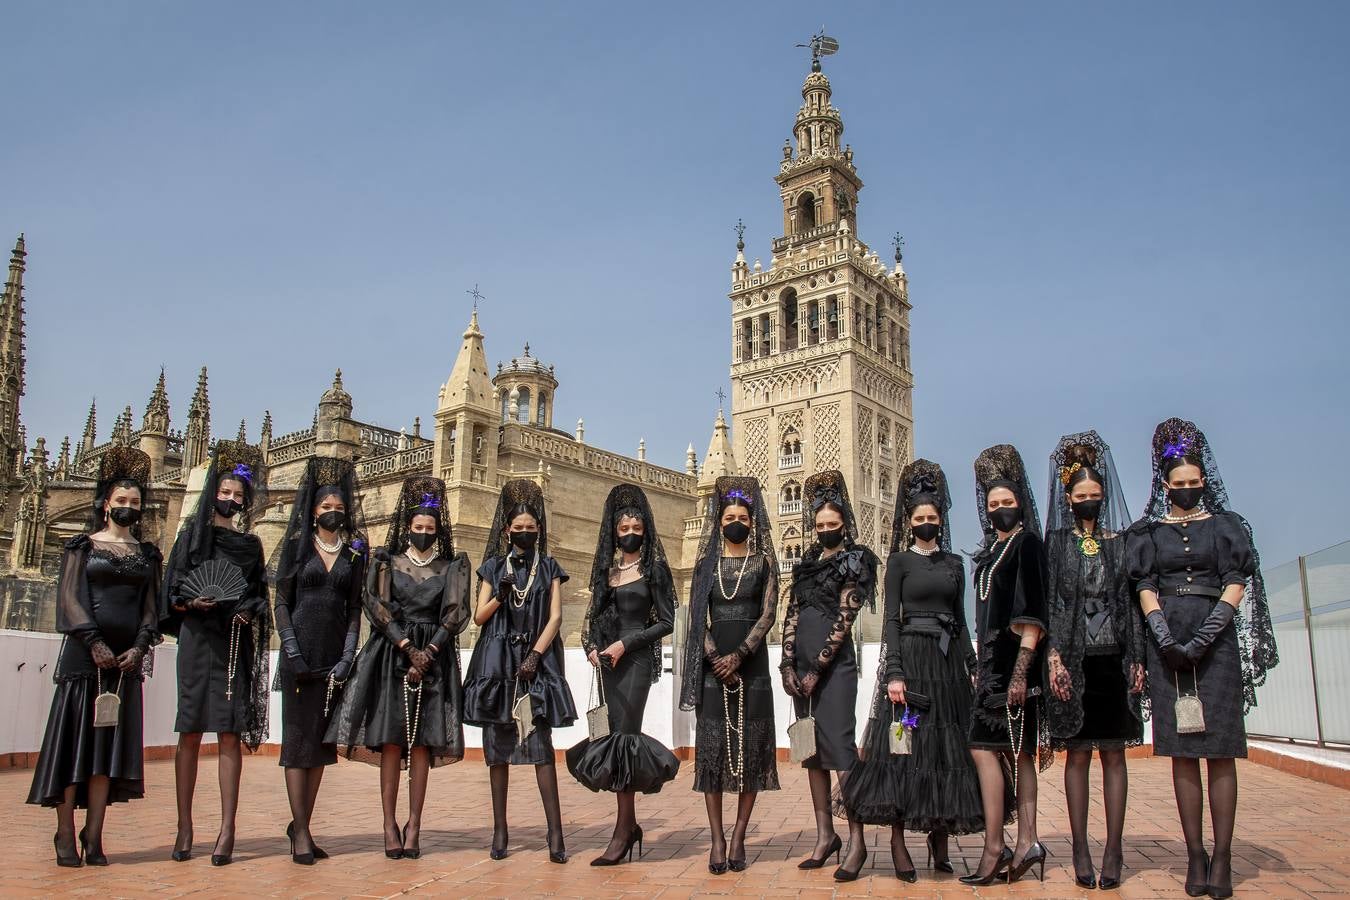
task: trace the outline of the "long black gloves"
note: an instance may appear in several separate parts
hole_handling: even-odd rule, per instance
[[[1220,599],[1214,606],[1210,614],[1193,636],[1181,649],[1191,664],[1198,665],[1213,643],[1234,619],[1237,610],[1229,603]]]
[[[347,635],[342,656],[331,672],[331,676],[334,681],[340,682],[345,681],[350,674],[353,667],[359,637],[358,633],[349,631]]]
[[[1146,621],[1158,646],[1159,652],[1164,663],[1170,668],[1177,671],[1186,671],[1193,668],[1193,663],[1184,650],[1177,645],[1171,634],[1163,613],[1160,609],[1150,612],[1146,617]]]
[[[290,665],[292,672],[297,675],[309,675],[310,670],[302,654],[293,627],[283,627],[278,630],[282,648]]]

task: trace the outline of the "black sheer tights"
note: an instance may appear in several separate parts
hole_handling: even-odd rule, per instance
[[[1105,807],[1107,832],[1101,867],[1102,878],[1119,880],[1123,863],[1122,840],[1128,789],[1128,775],[1124,750],[1100,750],[1099,755],[1103,772],[1103,798]],[[1089,776],[1092,754],[1090,749],[1073,749],[1068,752],[1065,770],[1064,783],[1072,837],[1073,863],[1076,875],[1086,878],[1094,876],[1088,833],[1088,809],[1090,801]]]
[[[723,800],[723,792],[709,792],[704,794],[712,842],[710,863],[719,864],[725,862],[729,859],[745,860],[745,841],[749,823],[757,797],[757,792],[738,793],[737,814],[729,849],[724,829],[722,804]]]
[[[1235,822],[1238,790],[1235,759],[1207,759],[1209,779],[1209,805],[1214,838],[1213,854],[1206,865],[1203,836],[1204,801],[1199,759],[1173,758],[1173,784],[1188,855],[1187,883],[1195,885],[1206,884],[1231,891],[1232,870],[1231,863],[1231,848]]]
[[[314,844],[310,829],[310,823],[324,772],[324,766],[309,768],[285,767],[284,774],[288,798],[292,816],[294,854],[314,853]]]
[[[566,853],[561,817],[560,800],[555,763],[535,765],[536,779],[547,824],[547,842],[550,853],[557,854]],[[491,848],[495,851],[506,851],[509,841],[506,812],[510,775],[510,765],[503,764],[489,766],[489,775],[494,824]]]
[[[217,737],[217,766],[222,815],[220,831],[212,854],[228,856],[232,854],[236,831],[236,821],[242,766],[242,749],[239,736],[233,733],[219,733]],[[193,806],[202,738],[202,733],[181,733],[175,755],[175,779],[177,814],[177,834],[174,849],[180,851],[190,851],[193,843]]]
[[[807,769],[817,833],[816,845],[811,856],[819,860],[823,857],[836,836],[833,819],[829,770]],[[856,819],[848,817],[849,837],[846,854],[841,861],[841,867],[850,871],[858,871],[866,855],[864,827]],[[841,790],[848,776],[844,771],[836,773]]]

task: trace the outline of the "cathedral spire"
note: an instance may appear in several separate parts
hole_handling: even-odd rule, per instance
[[[25,389],[23,279],[25,268],[26,253],[24,236],[20,233],[12,254],[8,275],[0,301],[0,442],[8,451],[13,452],[23,449],[18,440],[19,404]]]
[[[710,488],[718,477],[737,474],[737,467],[729,435],[729,431],[723,410],[719,408],[707,454],[706,453],[698,484],[701,489]]]
[[[470,321],[462,336],[462,342],[450,375],[443,388],[439,406],[444,409],[465,405],[493,410],[493,391],[484,349],[483,334],[479,327],[478,312],[476,308],[472,311]]]
[[[196,388],[190,406],[184,444],[182,468],[186,471],[194,468],[206,460],[209,452],[210,432],[210,408],[208,392],[208,369],[204,365],[200,371]]]
[[[142,431],[157,434],[167,434],[169,422],[169,404],[166,387],[165,368],[161,367],[159,378],[149,398],[143,418]]]
[[[131,446],[133,417],[132,408],[129,403],[125,408],[123,413],[119,416],[114,427],[112,438],[114,444],[118,446],[127,447]]]

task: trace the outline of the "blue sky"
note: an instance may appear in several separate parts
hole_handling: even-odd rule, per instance
[[[703,454],[729,362],[729,272],[737,217],[746,221],[748,255],[766,258],[781,224],[774,174],[798,104],[808,56],[792,47],[824,23],[843,47],[826,65],[865,186],[858,205],[861,237],[886,251],[891,233],[904,232],[911,285],[917,452],[945,464],[956,487],[958,544],[975,538],[970,462],[982,447],[1005,440],[1019,445],[1042,492],[1047,457],[1060,434],[1095,427],[1112,443],[1131,504],[1143,503],[1152,426],[1167,415],[1191,416],[1209,433],[1236,506],[1251,519],[1268,565],[1349,537],[1350,495],[1336,472],[1350,445],[1345,409],[1347,294],[1341,265],[1350,236],[1349,6],[1333,2],[1066,3],[588,4],[30,2],[10,7],[0,71],[7,89],[0,232],[29,236],[27,434],[78,437],[91,395],[99,397],[101,438],[128,401],[139,417],[161,365],[167,366],[174,424],[181,428],[199,365],[210,365],[213,424],[230,435],[244,417],[254,438],[266,407],[280,432],[306,426],[335,366],[342,366],[360,418],[395,426],[430,419],[470,310],[466,289],[481,284],[489,359],[510,359],[526,340],[559,371],[558,425],[586,417],[589,442],[631,453],[645,436],[651,460],[681,468],[689,441]]]

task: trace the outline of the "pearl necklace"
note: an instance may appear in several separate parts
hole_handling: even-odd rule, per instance
[[[1020,524],[1009,536],[996,559],[981,573],[977,573],[977,597],[982,602],[986,601],[992,586],[992,575],[1007,554],[1015,537],[1023,530]]]
[[[731,601],[739,592],[743,578],[747,570],[750,557],[750,553],[748,551],[745,556],[733,590],[729,594],[726,590],[721,568],[720,561],[718,567],[718,586],[724,600]]]
[[[412,564],[420,568],[428,566],[438,558],[434,555],[428,558],[424,562],[414,555],[411,545],[404,554]]]
[[[1180,516],[1174,516],[1169,513],[1163,516],[1163,521],[1171,524],[1184,523],[1204,518],[1211,514],[1202,506],[1193,512]]]
[[[422,702],[422,693],[423,683],[420,679],[416,685],[412,685],[407,674],[405,674],[403,684],[403,694],[405,718],[405,734],[407,746],[409,751],[408,774],[410,784],[412,779],[412,769],[411,760],[414,743],[417,736]],[[409,715],[409,694],[416,696],[416,701]]]
[[[627,564],[620,563],[616,568],[620,571],[628,571],[640,565],[641,561],[640,555],[634,562]]]
[[[936,553],[940,548],[936,546],[934,548],[926,550],[919,547],[915,544],[911,544],[909,550],[919,555],[926,557],[930,557]]]
[[[341,551],[343,543],[340,538],[336,544],[330,545],[324,543],[316,531],[313,537],[316,546],[322,551],[329,554],[335,554]]]
[[[515,588],[514,579],[511,584],[511,589],[516,598],[512,602],[513,608],[518,609],[522,608],[531,589],[536,577],[538,566],[538,553],[536,552],[533,556],[528,578],[524,589]],[[506,565],[510,566],[509,558]]]

